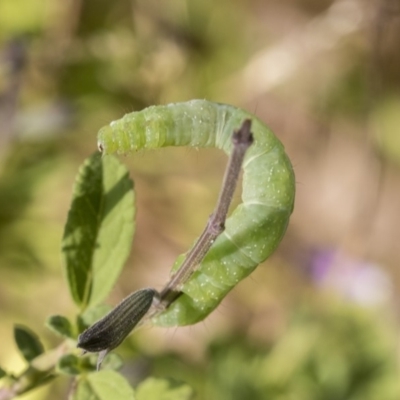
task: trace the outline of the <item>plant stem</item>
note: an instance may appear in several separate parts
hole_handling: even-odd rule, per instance
[[[70,341],[65,341],[58,346],[58,347],[40,355],[34,359],[20,375],[9,379],[9,385],[0,388],[0,400],[8,400],[12,399],[54,379],[58,374],[55,370],[56,365],[61,356],[68,353],[72,349]]]
[[[165,309],[182,294],[181,289],[183,285],[187,282],[196,270],[218,236],[224,231],[226,218],[238,181],[245,154],[248,149],[253,142],[253,137],[250,130],[251,126],[251,120],[246,118],[239,130],[235,131],[232,136],[233,148],[229,158],[218,200],[214,211],[210,216],[206,226],[202,233],[193,247],[188,253],[184,261],[179,269],[165,286],[160,293],[160,306],[157,307],[159,311]]]

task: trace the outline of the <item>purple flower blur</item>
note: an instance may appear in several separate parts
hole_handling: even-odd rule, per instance
[[[364,306],[369,306],[380,305],[387,302],[392,293],[392,285],[389,276],[379,265],[366,261],[355,258],[342,251],[333,249],[318,250],[311,259],[311,273],[313,280],[317,286],[324,290],[329,290],[333,291],[349,301],[357,303]]]

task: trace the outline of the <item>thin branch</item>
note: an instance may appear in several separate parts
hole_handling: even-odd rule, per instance
[[[251,120],[247,119],[243,123],[240,129],[234,132],[232,137],[233,149],[228,162],[225,173],[220,194],[214,211],[211,215],[204,230],[193,247],[188,253],[183,263],[180,268],[171,278],[160,293],[160,301],[161,309],[165,309],[175,300],[181,295],[181,288],[190,278],[196,270],[216,239],[225,230],[225,222],[227,215],[238,181],[245,154],[248,149],[253,142],[253,137],[251,131]]]
[[[28,392],[31,390],[49,382],[57,376],[57,372],[55,370],[58,360],[64,355],[69,353],[74,348],[69,340],[63,342],[57,347],[42,354],[41,354],[31,361],[24,371],[17,376],[2,378],[8,380],[7,384],[0,389],[0,400],[10,400]]]

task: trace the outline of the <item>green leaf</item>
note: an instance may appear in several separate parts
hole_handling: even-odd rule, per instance
[[[76,304],[83,309],[90,305],[96,304],[105,299],[118,277],[129,254],[134,230],[134,200],[133,185],[129,177],[127,169],[113,156],[102,157],[96,153],[87,159],[80,169],[75,182],[72,203],[65,229],[62,245],[62,249],[66,267],[66,273],[72,297]]]
[[[93,353],[79,356],[74,354],[67,354],[63,356],[58,360],[57,365],[57,371],[63,374],[68,375],[79,375],[83,373],[93,372],[96,371],[98,358],[97,354]],[[117,354],[111,353],[106,356],[102,363],[102,370],[117,370],[121,368],[123,364],[121,357]]]
[[[101,365],[102,370],[118,370],[122,368],[123,364],[122,358],[117,354],[113,353],[109,353],[104,359]],[[94,364],[95,367],[97,364],[97,355]]]
[[[25,360],[29,362],[44,352],[44,348],[37,335],[27,327],[20,325],[14,325],[14,338],[18,348],[25,359]]]
[[[193,398],[194,392],[192,388],[188,385],[184,383],[179,383],[175,381],[171,380],[151,378],[148,378],[139,385],[136,390],[136,394],[137,400],[189,400]]]
[[[82,367],[81,358],[75,355],[71,354],[69,354],[62,356],[58,361],[57,366],[57,370],[62,373],[68,375],[78,375],[85,371]]]
[[[117,372],[109,370],[87,374],[79,379],[76,390],[72,397],[72,400],[129,400],[134,400],[135,398],[133,389],[125,379]]]
[[[8,375],[6,371],[0,367],[0,379]]]
[[[57,364],[57,370],[62,373],[68,375],[79,375],[83,373],[91,372],[96,371],[98,354],[89,354],[84,356],[82,355],[78,356],[74,354],[66,354],[60,358]],[[112,369],[111,367],[107,369]]]
[[[57,334],[62,337],[74,339],[76,335],[75,335],[73,327],[69,320],[66,317],[58,315],[54,315],[47,318],[45,325],[51,330]]]

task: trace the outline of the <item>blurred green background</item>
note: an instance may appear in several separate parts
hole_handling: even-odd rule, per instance
[[[347,400],[400,399],[399,343],[400,129],[400,8],[397,0],[274,0],[117,0],[0,0],[0,366],[19,372],[24,366],[11,337],[14,323],[23,323],[38,332],[49,349],[58,341],[42,324],[49,314],[75,315],[64,278],[60,254],[60,243],[68,209],[74,177],[81,162],[96,149],[97,129],[126,113],[151,105],[201,98],[240,106],[264,120],[284,143],[296,171],[297,193],[295,210],[285,238],[274,255],[228,295],[216,312],[197,326],[173,329],[146,327],[134,334],[117,350],[125,359],[123,374],[135,385],[149,375],[186,381],[197,391],[196,399]],[[146,286],[161,288],[176,256],[187,249],[202,229],[214,205],[227,157],[215,150],[165,149],[124,158],[135,181],[137,197],[137,230],[130,259],[109,301],[113,305],[132,290]],[[63,379],[25,395],[24,399],[66,399],[70,381]]]

